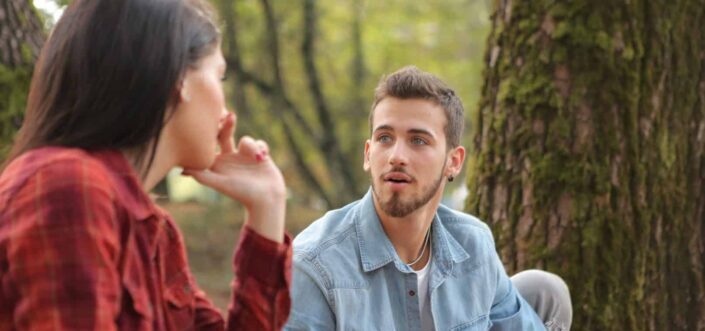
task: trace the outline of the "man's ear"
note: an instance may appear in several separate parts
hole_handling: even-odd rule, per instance
[[[366,140],[364,148],[364,154],[363,167],[364,171],[369,172],[370,169],[369,158],[370,139]]]
[[[466,154],[466,149],[462,146],[457,146],[452,149],[449,153],[445,176],[448,177],[452,176],[453,177],[457,177],[461,170]]]

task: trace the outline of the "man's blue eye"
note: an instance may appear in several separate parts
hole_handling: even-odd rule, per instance
[[[385,135],[383,136],[378,137],[378,141],[382,143],[385,143],[391,141],[391,137]]]
[[[412,144],[419,145],[425,145],[427,144],[426,141],[420,138],[417,137],[412,139]]]

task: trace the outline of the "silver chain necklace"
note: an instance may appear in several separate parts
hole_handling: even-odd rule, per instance
[[[409,263],[405,264],[410,267],[411,267],[417,263],[421,260],[424,254],[428,243],[430,238],[431,229],[429,226],[429,229],[426,234],[420,255],[413,261]]]

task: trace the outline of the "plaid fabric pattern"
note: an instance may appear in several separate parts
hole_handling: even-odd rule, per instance
[[[89,152],[83,150],[58,147],[45,147],[29,151],[15,160],[0,174],[0,330],[278,330],[285,324],[290,308],[289,288],[291,279],[291,238],[287,235],[283,245],[273,242],[244,227],[233,262],[236,277],[232,284],[232,295],[226,321],[195,283],[189,268],[183,240],[179,230],[169,215],[154,204],[143,191],[139,180],[122,153],[113,150]]]

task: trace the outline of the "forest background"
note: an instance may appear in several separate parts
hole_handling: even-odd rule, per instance
[[[238,115],[237,136],[247,134],[267,140],[286,178],[289,191],[287,229],[294,235],[324,213],[361,197],[368,188],[369,178],[362,170],[362,147],[368,135],[367,117],[375,85],[382,76],[410,63],[438,75],[455,88],[465,103],[467,128],[463,143],[470,151],[462,177],[446,190],[445,203],[478,216],[491,226],[508,273],[539,267],[562,275],[571,287],[575,314],[573,330],[705,330],[705,156],[705,33],[700,25],[705,19],[705,0],[532,1],[486,0],[371,1],[367,0],[291,1],[251,0],[211,0],[222,21],[222,47],[228,64],[227,101]],[[184,232],[192,268],[200,285],[222,309],[230,296],[231,257],[243,216],[241,207],[173,172],[158,188],[159,202],[172,213]],[[32,67],[42,43],[68,0],[0,0],[0,159],[21,122]]]

